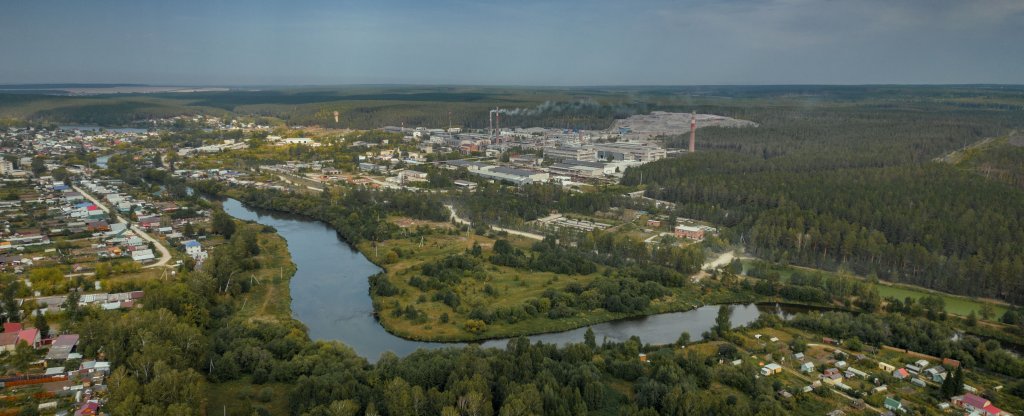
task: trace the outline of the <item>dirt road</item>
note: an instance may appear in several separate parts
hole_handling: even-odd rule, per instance
[[[544,236],[532,233],[492,226],[489,228],[499,232],[503,231],[512,235],[516,235],[536,240],[543,240]],[[472,226],[472,223],[458,216],[451,205],[444,205],[449,211],[453,220],[459,224]]]
[[[168,249],[158,240],[154,238],[137,226],[133,225],[129,228],[142,238],[154,244],[161,256],[160,260],[155,263],[148,265],[142,267],[148,268],[165,266],[169,262],[172,257]],[[114,217],[118,223],[129,224],[126,220],[118,214],[108,208],[108,207],[88,193],[76,186],[72,185],[72,188],[83,195],[87,199],[101,209]]]

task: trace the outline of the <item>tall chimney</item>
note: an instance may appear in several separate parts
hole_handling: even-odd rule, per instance
[[[691,127],[689,146],[689,153],[695,153],[695,136],[696,124],[695,111],[691,115],[691,122],[690,129]]]

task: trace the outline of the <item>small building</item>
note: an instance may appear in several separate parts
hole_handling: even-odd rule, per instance
[[[843,374],[836,368],[830,368],[825,370],[823,374],[820,376],[821,380],[827,384],[834,385],[843,381]]]
[[[865,372],[860,370],[853,367],[848,367],[846,370],[846,374],[848,374],[847,378],[853,378],[854,376],[863,378],[867,378],[868,374]]]
[[[943,358],[942,365],[953,369],[958,368],[959,368],[960,364],[961,363],[957,360],[950,358]]]
[[[79,340],[79,335],[75,334],[62,334],[55,339],[45,357],[46,361],[63,361],[67,360],[69,355],[74,352]]]
[[[886,372],[891,372],[895,370],[894,366],[884,362],[879,362],[878,365],[878,369],[883,371]]]
[[[640,362],[644,363],[648,363],[649,361],[647,354],[643,353],[639,353],[638,357]]]
[[[477,184],[474,182],[463,180],[457,180],[453,181],[454,185],[458,188],[470,190],[474,190],[477,188]]]
[[[782,372],[782,367],[778,364],[774,363],[770,363],[762,367],[760,371],[761,375],[766,376],[777,374]]]
[[[958,408],[963,409],[969,412],[984,411],[986,407],[993,405],[988,399],[971,393],[967,393],[960,396],[955,396],[950,399],[952,405]]]
[[[886,392],[888,389],[887,385],[880,385],[882,386],[878,386],[871,389],[871,394],[874,394]]]
[[[17,342],[24,342],[33,348],[38,348],[41,343],[41,335],[39,330],[35,328],[29,328],[27,329],[23,329],[17,332],[17,339],[15,345],[15,347]]]
[[[794,354],[794,358],[801,361],[805,358],[805,354],[801,352],[798,352]]]
[[[847,366],[848,368],[848,363],[846,361],[842,360],[835,362],[835,366],[840,369],[845,369]]]
[[[136,250],[131,252],[132,260],[137,262],[141,262],[150,261],[155,259],[155,255],[151,249],[146,249],[142,250]]]
[[[914,364],[919,368],[923,370],[924,369],[928,368],[930,364],[927,360],[922,359],[918,360],[917,360]]]
[[[909,372],[904,368],[900,368],[900,369],[895,370],[892,372],[892,376],[897,379],[902,380],[906,379],[910,376]]]
[[[904,412],[907,410],[903,406],[900,400],[890,396],[885,399],[883,406],[886,409],[894,411]]]
[[[945,380],[947,373],[945,367],[940,366],[932,367],[926,369],[922,374],[927,377],[934,382],[940,383]]]
[[[914,385],[920,387],[926,387],[927,383],[923,380],[915,377],[916,378],[912,378],[910,382]]]
[[[806,373],[810,373],[814,371],[815,367],[813,363],[809,362],[804,362],[801,366],[800,368],[801,372]]]

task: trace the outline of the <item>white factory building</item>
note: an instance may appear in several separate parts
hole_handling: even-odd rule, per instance
[[[547,182],[550,180],[550,175],[545,172],[497,166],[478,162],[459,160],[453,160],[446,163],[454,169],[465,168],[471,173],[484,178],[499,181],[509,182],[519,186],[532,183]]]
[[[659,160],[667,157],[667,153],[665,149],[655,144],[651,143],[617,142],[615,143],[607,143],[597,144],[594,146],[597,152],[597,158],[601,160],[614,161],[623,160],[627,161],[648,162]]]
[[[593,146],[548,146],[543,149],[544,158],[550,160],[573,160],[591,162],[596,162],[598,159],[598,153]]]

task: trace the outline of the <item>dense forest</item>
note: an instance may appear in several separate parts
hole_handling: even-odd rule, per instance
[[[907,101],[900,105],[884,106],[861,105],[848,108],[825,104],[805,108],[777,107],[735,110],[736,115],[762,123],[757,129],[701,128],[697,154],[653,163],[626,171],[623,184],[644,186],[649,197],[677,202],[677,215],[707,220],[728,227],[727,235],[752,248],[754,253],[767,259],[829,269],[845,268],[857,273],[968,295],[997,297],[1019,303],[1024,301],[1024,255],[1018,248],[1024,245],[1024,192],[985,178],[975,172],[933,161],[947,152],[987,137],[1001,135],[1024,123],[1020,111],[950,109],[947,105]]]

